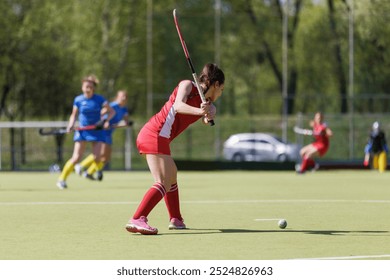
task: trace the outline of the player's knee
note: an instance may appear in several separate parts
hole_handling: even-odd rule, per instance
[[[71,161],[73,164],[77,164],[80,160],[81,159],[81,155],[75,154],[73,155],[72,156]]]

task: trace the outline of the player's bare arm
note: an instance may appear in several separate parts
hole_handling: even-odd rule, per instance
[[[68,132],[72,131],[75,123],[78,112],[78,109],[75,105],[72,110],[72,112],[70,116],[68,124],[67,129]]]
[[[104,124],[104,128],[108,128],[109,126],[109,121],[114,117],[116,113],[114,109],[113,108],[109,106],[108,102],[106,102],[103,106],[102,112],[104,110],[106,113],[107,111],[107,118],[105,123]]]
[[[330,128],[326,128],[326,135],[329,137],[333,136],[333,133],[331,129]]]
[[[190,93],[192,89],[192,82],[188,80],[187,80],[180,83],[179,86],[175,102],[173,106],[176,112],[177,113],[194,115],[205,116],[208,112],[210,107],[210,103],[209,102],[205,103],[202,103],[200,108],[194,107],[187,104],[186,103],[187,100]]]

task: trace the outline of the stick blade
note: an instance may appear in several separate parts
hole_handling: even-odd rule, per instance
[[[310,130],[301,128],[297,126],[293,126],[295,127],[293,129],[296,134],[307,135],[313,135],[313,132]]]
[[[67,132],[66,128],[51,128],[47,129],[41,128],[39,130],[39,134],[42,136],[55,135],[59,135],[66,134]]]
[[[294,132],[296,133],[300,133],[300,130],[298,126],[294,126],[293,129]]]

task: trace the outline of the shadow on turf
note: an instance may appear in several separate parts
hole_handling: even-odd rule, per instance
[[[322,235],[351,235],[349,234],[356,235],[360,235],[375,234],[373,235],[382,234],[389,234],[389,232],[387,231],[353,231],[331,230],[291,230],[287,229],[283,230],[282,229],[278,230],[257,230],[235,229],[221,229],[219,230],[223,233],[260,233],[275,232],[280,233],[284,232],[297,233],[311,234]]]
[[[175,231],[168,233],[163,233],[163,235],[176,234],[178,233],[183,234],[209,234],[232,233],[299,233],[321,235],[379,235],[389,235],[389,231],[354,231],[332,230],[292,230],[288,229],[268,230],[261,230],[239,229],[201,229],[189,228],[184,231],[180,230],[181,231]]]

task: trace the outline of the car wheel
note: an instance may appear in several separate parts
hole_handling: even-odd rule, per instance
[[[280,154],[277,159],[279,162],[286,162],[288,159],[287,155],[285,154]]]
[[[244,155],[241,154],[241,153],[237,153],[233,155],[232,160],[232,161],[237,162],[245,161],[244,160]]]

